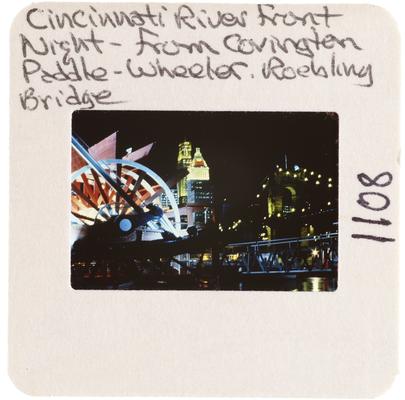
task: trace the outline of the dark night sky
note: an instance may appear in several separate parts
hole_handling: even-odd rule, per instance
[[[226,197],[246,201],[251,200],[265,176],[273,172],[276,164],[284,165],[284,154],[287,154],[290,169],[294,163],[337,179],[338,147],[338,118],[334,113],[237,112],[109,111],[76,111],[72,118],[72,131],[88,144],[92,145],[115,131],[118,131],[118,156],[122,156],[125,148],[130,147],[136,149],[155,140],[156,144],[149,157],[140,161],[154,170],[164,178],[168,178],[176,168],[178,143],[186,138],[192,142],[194,148],[199,146],[209,167],[217,198]]]

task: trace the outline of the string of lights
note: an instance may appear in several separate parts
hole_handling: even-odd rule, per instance
[[[264,224],[263,229],[270,223],[279,220],[285,220],[291,218],[303,217],[308,218],[318,216],[322,214],[336,212],[336,201],[331,198],[318,208],[314,209],[310,202],[306,202],[302,207],[290,207],[287,209],[272,213],[263,217]],[[329,190],[333,188],[333,177],[324,177],[321,173],[294,165],[292,170],[282,168],[276,164],[273,176],[277,179],[289,179],[311,184],[311,183],[320,188],[325,187]],[[251,208],[257,205],[257,200],[265,198],[267,201],[270,195],[269,190],[274,184],[268,175],[261,181],[261,189],[257,192],[254,200],[250,205]],[[240,219],[231,222],[226,228],[219,224],[219,231],[227,230],[234,231],[238,230],[242,223],[256,223],[256,221],[250,220],[244,221]],[[331,197],[334,195],[331,192]]]

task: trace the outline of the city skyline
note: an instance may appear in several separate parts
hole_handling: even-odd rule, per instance
[[[212,184],[216,187],[216,198],[231,198],[242,207],[249,205],[247,194],[255,192],[263,179],[271,173],[276,165],[284,165],[286,155],[290,165],[300,165],[309,169],[315,169],[323,174],[330,173],[335,181],[337,177],[338,149],[338,125],[336,113],[269,113],[245,112],[241,113],[227,112],[198,112],[100,111],[78,111],[72,121],[74,132],[80,135],[86,143],[90,145],[108,134],[118,130],[118,149],[123,155],[126,148],[133,146],[140,147],[152,142],[156,142],[154,149],[144,162],[164,178],[169,178],[177,169],[177,158],[178,144],[186,139],[200,147],[210,168]]]
[[[243,290],[336,290],[337,281],[338,246],[338,116],[332,113],[206,112],[81,111],[74,113],[72,122],[72,171],[78,171],[72,175],[72,285],[76,288],[121,288],[120,283],[134,289],[149,288]],[[82,161],[73,156],[76,152],[83,156]]]

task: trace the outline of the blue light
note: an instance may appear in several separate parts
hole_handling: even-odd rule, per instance
[[[127,232],[132,228],[132,224],[130,220],[128,219],[122,219],[119,223],[119,227],[121,231],[126,232]]]
[[[297,165],[294,165],[293,169],[295,170],[293,171],[299,171],[300,169],[301,168]]]

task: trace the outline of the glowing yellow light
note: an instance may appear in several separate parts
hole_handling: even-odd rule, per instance
[[[232,254],[228,255],[229,260],[233,261],[237,261],[239,257],[239,253],[234,253],[236,254]]]
[[[300,211],[305,212],[305,208],[301,208],[303,209]]]
[[[263,184],[262,187],[263,189],[266,188],[266,184]]]
[[[277,169],[280,171],[278,172],[282,172],[282,168]]]
[[[260,194],[257,194],[256,197],[259,198],[260,196]]]
[[[281,217],[281,214],[279,213],[277,213],[277,217]]]
[[[331,188],[332,186],[331,182],[330,184],[329,182],[328,187]]]
[[[321,174],[318,174],[318,178],[321,178]]]
[[[292,207],[291,212],[295,212],[296,211],[294,207],[293,209]]]
[[[315,248],[316,249],[312,249],[311,253],[313,257],[314,256],[315,257],[319,255],[319,250]]]
[[[302,170],[305,172],[307,172],[307,169]]]
[[[305,176],[304,181],[308,181],[308,178],[306,177]]]
[[[331,182],[332,180],[332,178],[328,178],[328,182]]]
[[[290,175],[290,172],[288,171],[286,171],[286,175]]]
[[[314,171],[312,171],[311,170],[310,175],[314,175]]]
[[[320,183],[318,180],[314,183],[317,185],[321,184]]]
[[[327,201],[327,205],[330,206],[331,204],[330,200],[328,203]]]
[[[308,279],[311,281],[312,287],[312,291],[314,292],[318,292],[324,290],[324,285],[325,287],[324,279],[326,278],[314,277]]]
[[[293,177],[296,178],[297,176],[297,174],[294,174]]]

